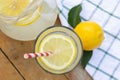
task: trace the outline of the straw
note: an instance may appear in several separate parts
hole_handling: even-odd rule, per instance
[[[53,53],[51,52],[43,52],[39,53],[28,53],[24,54],[24,59],[29,59],[38,57],[42,57],[49,56]]]

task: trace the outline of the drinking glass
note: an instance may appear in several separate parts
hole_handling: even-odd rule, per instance
[[[47,46],[47,50],[53,52],[52,56],[51,54],[53,60],[53,58],[55,58],[61,62],[62,60],[63,62],[63,58],[67,58],[68,56],[65,55],[66,53],[66,49],[70,49],[65,47],[67,47],[67,45],[72,44],[74,44],[74,46],[72,46],[72,50],[74,48],[76,56],[75,54],[75,56],[70,63],[69,66],[64,68],[65,69],[60,69],[56,70],[55,68],[58,68],[56,67],[52,68],[48,67],[48,65],[44,63],[43,64],[43,60],[42,58],[44,57],[37,57],[36,60],[41,67],[46,71],[54,74],[61,74],[66,73],[72,70],[79,64],[80,64],[80,61],[82,57],[83,50],[80,38],[77,35],[73,30],[69,28],[64,26],[65,27],[61,26],[54,26],[50,27],[46,29],[42,32],[39,35],[36,40],[35,45],[35,53],[43,52],[47,52],[43,50],[44,47],[42,46],[46,45],[45,42],[48,44],[50,44],[50,46]],[[63,40],[68,40],[68,37],[72,43],[66,44],[61,44],[59,40],[59,42],[57,42],[57,39],[52,39],[51,37],[49,38],[47,37],[51,36],[52,34],[53,36],[56,35],[64,36],[63,39]],[[57,58],[56,57],[56,56],[61,54],[61,49],[62,50],[64,51],[65,49],[64,55],[62,52],[62,54],[64,56]],[[52,43],[48,41],[51,39],[51,41],[53,41]],[[60,38],[57,36],[55,36],[55,38]],[[54,47],[55,45],[57,48],[57,49]],[[47,63],[50,61],[45,62]],[[72,52],[67,52],[70,53]],[[49,57],[51,56],[46,56]],[[62,41],[64,42],[66,41]],[[48,60],[50,60],[49,58]],[[71,47],[70,48],[71,50]]]

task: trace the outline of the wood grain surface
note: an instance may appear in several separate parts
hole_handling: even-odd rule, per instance
[[[0,31],[0,80],[92,80],[92,79],[89,74],[88,74],[86,70],[83,69],[81,65],[78,65],[75,69],[70,72],[66,74],[61,75],[57,75],[51,74],[45,71],[39,66],[35,60],[35,59],[26,60],[23,58],[23,54],[27,52],[34,52],[34,42],[36,41],[21,41],[15,40],[10,38]],[[61,23],[60,22],[58,18],[56,22],[57,25]]]

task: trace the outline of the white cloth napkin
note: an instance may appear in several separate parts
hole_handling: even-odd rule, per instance
[[[93,55],[86,68],[86,69],[91,76],[92,76],[94,80],[120,80],[120,0],[56,0],[60,11],[59,15],[62,25],[70,27],[70,26],[67,21],[68,13],[71,8],[78,4],[82,3],[82,8],[83,8],[81,13],[80,14],[83,21],[86,20],[91,20],[96,22],[100,24],[104,30],[105,35],[105,39],[100,48],[94,50]]]

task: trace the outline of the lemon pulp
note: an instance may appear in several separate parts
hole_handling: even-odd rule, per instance
[[[43,68],[44,67],[47,67],[51,69],[57,70],[61,70],[66,68],[71,65],[74,61],[76,57],[77,53],[76,52],[76,47],[74,41],[69,37],[64,35],[58,34],[51,34],[49,35],[43,39],[39,47],[39,52],[51,51],[53,54],[48,57],[41,57],[37,58],[38,62],[44,64]]]

